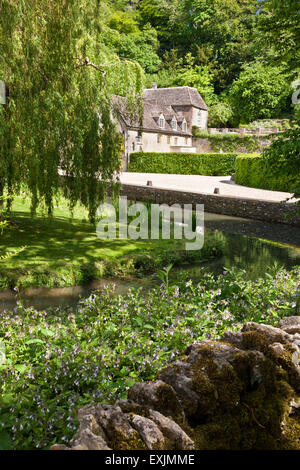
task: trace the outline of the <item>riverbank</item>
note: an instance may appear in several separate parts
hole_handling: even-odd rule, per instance
[[[30,202],[28,198],[16,197],[9,218],[11,225],[4,230],[0,237],[0,255],[11,254],[25,246],[24,250],[8,259],[0,262],[0,290],[17,288],[22,289],[30,287],[62,287],[82,285],[95,280],[108,279],[127,279],[140,277],[153,272],[170,264],[177,266],[186,263],[197,263],[222,255],[222,241],[215,233],[206,234],[204,246],[201,250],[185,251],[185,240],[165,240],[99,239],[96,234],[96,227],[88,221],[87,211],[81,206],[76,206],[71,217],[66,201],[62,198],[54,209],[53,217],[48,218],[40,211],[32,219],[30,211]]]
[[[214,341],[222,337],[226,330],[239,330],[244,322],[252,321],[274,325],[284,316],[297,315],[299,304],[299,268],[292,271],[278,269],[276,273],[254,281],[247,281],[243,271],[233,269],[218,276],[208,272],[204,273],[199,283],[183,281],[170,284],[167,274],[162,285],[142,295],[140,290],[133,289],[123,296],[114,294],[112,286],[81,301],[77,309],[56,308],[38,311],[33,308],[26,309],[21,305],[12,311],[0,313],[0,337],[5,346],[6,362],[0,366],[0,382],[1,386],[0,403],[1,410],[0,419],[1,432],[0,449],[4,442],[7,447],[17,449],[43,449],[58,442],[68,443],[77,429],[76,409],[87,404],[112,403],[119,399],[126,399],[128,389],[137,382],[154,380],[159,370],[183,355],[187,346],[195,342],[208,339]]]

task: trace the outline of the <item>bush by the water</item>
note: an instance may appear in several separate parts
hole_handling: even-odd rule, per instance
[[[280,175],[273,173],[268,162],[259,155],[246,155],[244,156],[239,156],[236,160],[235,179],[236,183],[245,186],[270,190],[290,192],[296,187],[297,175],[294,173]]]
[[[248,155],[239,156],[236,160],[236,170],[235,179],[238,184],[257,188],[281,191],[293,192],[300,187],[300,129],[299,124],[294,127],[277,136],[276,139],[272,142],[271,146],[264,150],[263,154],[254,156]]]
[[[215,153],[207,154],[185,153],[163,153],[139,152],[130,154],[130,160],[129,171],[133,172],[150,173],[175,174],[198,175],[218,176],[219,175],[231,175],[235,169],[235,161],[238,154],[232,153]]]
[[[176,284],[169,285],[166,271],[158,273],[165,283],[142,296],[140,290],[132,290],[122,297],[113,293],[112,286],[81,301],[77,309],[52,309],[41,311],[19,305],[14,311],[0,313],[0,340],[5,344],[6,360],[0,367],[0,449],[11,448],[23,449],[44,448],[58,442],[67,442],[74,434],[77,424],[76,409],[86,404],[112,402],[120,398],[125,398],[128,388],[136,382],[154,379],[160,369],[183,353],[188,345],[199,340],[220,338],[226,329],[239,330],[244,322],[252,321],[274,325],[282,316],[297,315],[300,273],[299,268],[289,272],[283,269],[255,281],[246,280],[244,271],[230,270],[217,277],[203,270],[200,283],[196,285],[186,280]]]

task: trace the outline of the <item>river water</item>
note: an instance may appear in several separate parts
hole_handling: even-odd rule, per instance
[[[264,275],[268,267],[272,267],[275,264],[289,268],[300,265],[300,229],[289,225],[269,223],[250,219],[246,219],[216,214],[205,213],[205,229],[217,231],[224,243],[225,249],[222,257],[206,263],[207,268],[216,273],[221,273],[225,267],[237,266],[246,270],[245,276],[249,279],[255,279]],[[107,280],[95,281],[85,286],[79,286],[60,288],[33,288],[27,289],[19,295],[24,305],[34,307],[38,309],[44,309],[50,307],[69,306],[75,306],[80,297],[87,297],[94,290],[103,288],[105,284],[113,281],[116,285],[116,293],[124,294],[130,287],[144,287],[148,288],[155,285],[158,281],[154,275],[148,278],[138,279],[127,281],[123,280],[111,281]],[[180,277],[185,274],[195,281],[200,280],[203,264],[197,265],[183,266],[172,271],[172,278]],[[0,311],[11,309],[15,307],[17,300],[16,293],[7,290],[0,293]]]

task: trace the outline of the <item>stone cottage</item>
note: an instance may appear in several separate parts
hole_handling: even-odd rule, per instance
[[[196,126],[202,129],[207,129],[208,108],[198,91],[194,88],[186,87],[157,88],[155,83],[152,88],[144,90],[143,105],[143,117],[140,123],[137,118],[132,119],[126,110],[126,106],[124,98],[116,97],[115,101],[118,118],[119,127],[124,139],[125,152],[124,153],[124,170],[127,170],[131,153],[136,152],[197,152],[192,140],[192,127]]]

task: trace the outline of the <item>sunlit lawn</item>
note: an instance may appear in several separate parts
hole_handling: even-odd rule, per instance
[[[30,200],[19,197],[14,200],[10,219],[14,223],[0,234],[0,256],[25,246],[25,250],[5,261],[0,262],[0,288],[18,286],[51,285],[71,285],[106,276],[117,277],[129,275],[134,272],[132,265],[138,257],[149,256],[153,259],[169,252],[181,252],[184,248],[184,240],[150,240],[112,239],[100,240],[96,234],[96,227],[88,221],[88,214],[84,207],[76,206],[72,218],[65,199],[61,200],[55,210],[52,218],[48,218],[40,210],[34,218],[30,214]]]

